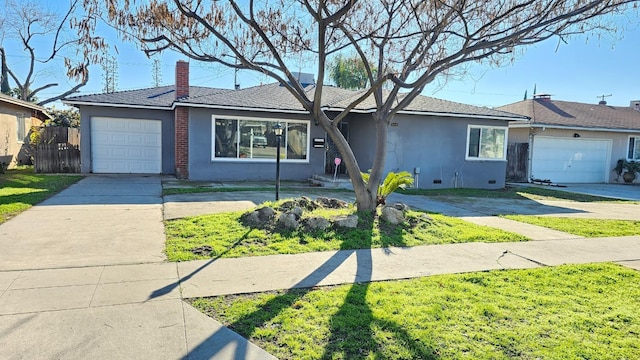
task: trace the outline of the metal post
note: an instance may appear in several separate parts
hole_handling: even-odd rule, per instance
[[[276,186],[275,201],[279,200],[280,182],[280,156],[281,138],[283,131],[282,125],[279,123],[273,127],[273,129],[277,139],[276,163]]]
[[[276,163],[276,188],[275,201],[279,200],[280,180],[280,153],[281,139],[281,135],[277,135],[277,142]]]

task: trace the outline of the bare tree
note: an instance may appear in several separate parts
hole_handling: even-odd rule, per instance
[[[397,113],[408,105],[435,79],[464,69],[464,64],[479,62],[495,65],[514,59],[519,49],[555,37],[564,41],[573,34],[597,31],[611,32],[618,29],[606,18],[627,11],[635,1],[625,0],[369,0],[248,0],[206,1],[200,0],[130,1],[110,1],[105,16],[110,23],[121,30],[124,38],[137,40],[148,56],[171,48],[195,60],[219,63],[231,68],[253,70],[271,77],[287,89],[325,130],[339,149],[354,187],[358,210],[369,211],[376,208],[376,192],[383,175],[388,127]],[[328,57],[336,53],[356,54],[363,62],[368,79],[367,87],[336,116],[324,111],[321,103]],[[373,101],[375,110],[371,115],[376,125],[375,154],[369,180],[365,185],[360,175],[360,167],[348,143],[337,127],[353,109],[366,100]],[[292,75],[292,59],[303,57],[316,59],[317,83],[311,97]],[[85,8],[92,13],[101,9],[99,0],[85,0]],[[228,61],[222,54],[232,54],[238,62]]]
[[[17,72],[16,67],[6,63],[7,76],[15,83],[18,98],[27,101],[35,101],[41,91],[60,85],[52,82],[36,84],[38,71],[57,60],[63,59],[68,78],[77,83],[62,91],[57,95],[40,100],[38,104],[43,105],[60,99],[75,92],[89,81],[89,65],[98,61],[101,55],[100,50],[106,49],[106,44],[101,38],[90,35],[81,38],[73,35],[75,28],[79,32],[95,25],[95,19],[90,17],[76,18],[74,13],[81,7],[78,0],[70,0],[69,6],[65,13],[61,14],[43,8],[43,4],[32,0],[23,1],[19,2],[15,0],[4,0],[5,13],[0,15],[2,26],[0,30],[0,53],[8,53],[3,43],[7,40],[16,40],[22,48],[20,55],[26,54],[28,61],[27,70],[23,73]],[[76,57],[81,60],[75,61],[71,57]]]

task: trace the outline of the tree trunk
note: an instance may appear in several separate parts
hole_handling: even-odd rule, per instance
[[[361,176],[361,171],[354,154],[346,139],[342,134],[326,115],[323,114],[319,120],[322,127],[327,133],[338,149],[341,155],[343,163],[346,168],[353,186],[356,199],[357,212],[361,212],[374,211],[376,207],[376,199],[377,191],[370,192],[370,187],[366,186]]]
[[[378,113],[372,115],[376,128],[376,138],[374,150],[374,157],[369,181],[366,188],[371,192],[377,195],[377,192],[383,178],[384,167],[386,162],[388,125],[384,117]],[[376,198],[376,205],[378,204],[377,197]]]
[[[376,126],[376,131],[375,152],[373,165],[369,182],[365,185],[361,175],[361,171],[354,154],[346,139],[333,123],[325,116],[318,121],[337,147],[342,157],[342,160],[346,168],[353,186],[356,199],[357,212],[374,212],[377,206],[377,190],[381,182],[384,164],[386,157],[387,131],[387,123],[382,119],[377,116],[373,116]]]

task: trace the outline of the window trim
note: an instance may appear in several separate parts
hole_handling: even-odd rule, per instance
[[[28,134],[28,132],[26,128],[27,124],[26,119],[26,115],[23,113],[16,113],[16,134],[17,142],[20,143],[24,143],[26,138]],[[21,131],[23,136],[21,138]]]
[[[629,161],[640,161],[640,157],[636,158],[630,157],[629,154],[633,152],[630,146],[631,142],[631,139],[634,139],[634,146],[633,150],[634,154],[637,151],[636,146],[640,146],[640,135],[630,135],[628,138],[627,145],[627,149],[625,158]]]
[[[310,164],[311,132],[311,122],[307,120],[269,118],[261,117],[212,115],[211,124],[211,154],[210,158],[212,162],[228,162],[251,163],[276,163],[275,155],[273,159],[259,158],[244,158],[216,157],[215,154],[216,138],[215,133],[216,119],[236,120],[238,128],[240,127],[240,121],[255,121],[278,122],[282,124],[284,132],[283,131],[281,146],[281,156],[286,153],[288,137],[288,123],[302,123],[307,125],[306,159],[293,159],[281,158],[280,162],[287,163]],[[240,134],[239,129],[236,134]]]
[[[477,125],[467,124],[466,140],[465,155],[465,160],[470,161],[506,161],[508,138],[508,126],[497,126],[481,125]],[[480,129],[480,142],[482,137],[482,129],[491,129],[504,130],[504,134],[503,153],[501,158],[495,158],[475,157],[469,156],[470,140],[471,129]]]

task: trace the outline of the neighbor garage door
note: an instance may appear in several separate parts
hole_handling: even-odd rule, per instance
[[[531,176],[537,179],[548,179],[556,183],[599,183],[606,182],[607,171],[611,148],[611,140],[571,138],[535,137],[533,147],[532,167]]]
[[[157,174],[161,173],[161,121],[155,120],[149,120],[118,118],[108,118],[94,117],[91,121],[91,144],[92,172],[97,173],[144,173]]]

